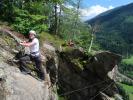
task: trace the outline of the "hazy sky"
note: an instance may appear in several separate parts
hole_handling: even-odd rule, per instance
[[[117,7],[123,5],[128,4],[133,2],[133,0],[80,0],[82,1],[82,5],[85,7],[89,7],[95,5],[100,5],[105,7],[112,6]]]
[[[82,2],[80,6],[81,7],[80,11],[81,11],[82,20],[85,20],[90,19],[101,13],[114,8],[117,7],[131,3],[133,3],[133,0],[81,0]]]

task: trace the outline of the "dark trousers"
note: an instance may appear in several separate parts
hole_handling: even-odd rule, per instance
[[[29,61],[31,61],[35,62],[35,65],[37,70],[36,71],[39,78],[43,80],[46,78],[44,76],[45,72],[44,74],[44,69],[42,67],[41,61],[41,57],[39,56],[34,56],[34,57],[30,55],[27,55],[20,58],[20,70],[23,71],[30,72],[30,70],[27,65],[26,63]]]

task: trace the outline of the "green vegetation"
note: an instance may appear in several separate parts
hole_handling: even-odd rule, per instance
[[[131,3],[131,4],[114,9],[111,10],[104,13],[93,19],[89,21],[88,22],[88,23],[93,25],[96,24],[100,25],[100,31],[96,33],[96,40],[104,49],[109,50],[113,52],[119,53],[123,55],[128,57],[129,55],[133,54],[133,27],[132,29],[133,23],[133,13],[132,11],[133,7],[133,3]]]
[[[78,66],[81,70],[85,69],[83,67],[83,63],[84,62],[80,61],[80,59],[72,59],[71,62]]]
[[[123,74],[133,79],[133,43],[133,27],[132,29],[133,23],[133,13],[131,9],[133,9],[133,3],[131,3],[131,4],[117,8],[111,10],[104,13],[103,13],[95,18],[88,21],[87,22],[87,23],[93,25],[91,26],[100,25],[100,31],[96,32],[96,43],[99,43],[101,47],[105,50],[108,50],[117,53],[122,54],[124,58],[119,66],[119,71]],[[127,86],[132,84],[126,83],[127,85],[121,84],[122,88],[123,87],[122,91],[126,91],[126,93],[124,92],[121,92],[124,94],[125,98],[125,100],[129,100],[128,99],[127,95],[129,94],[129,96],[130,100],[132,100],[133,96],[132,92],[133,88],[133,86]]]
[[[64,40],[55,35],[50,34],[46,32],[43,32],[38,35],[38,36],[40,39],[41,43],[43,43],[45,41],[52,44],[53,45],[57,48],[59,48],[61,44],[64,44],[66,42]]]
[[[122,62],[127,65],[133,65],[133,56],[129,57],[131,58],[123,59],[123,61]]]
[[[133,96],[133,86],[130,86],[125,84],[119,83],[119,84],[125,91],[129,96],[129,100],[132,100]]]
[[[43,31],[47,29],[47,25],[43,23],[43,20],[45,20],[48,18],[46,16],[38,15],[34,15],[29,13],[28,11],[19,9],[17,8],[15,8],[14,12],[15,18],[14,23],[12,25],[13,29],[14,27],[16,31],[17,29],[17,31],[22,33],[26,35],[27,34],[29,30],[34,29],[32,30],[37,30],[39,32]]]
[[[58,96],[58,100],[68,100],[64,98],[66,97],[64,97]]]
[[[119,71],[130,78],[133,79],[133,56],[130,57],[122,60],[122,61],[119,68]],[[131,83],[124,83],[126,84],[119,83],[122,88],[123,86],[123,88],[126,93],[127,95],[128,93],[129,99],[130,100],[132,100],[133,96],[133,85],[132,87]]]
[[[79,10],[80,6],[80,2],[83,0],[12,0],[3,0],[1,1],[0,2],[0,24],[3,28],[3,23],[5,23],[11,27],[16,31],[26,35],[28,34],[29,30],[33,29],[37,32],[41,42],[42,43],[45,41],[52,44],[57,48],[61,46],[64,51],[70,52],[74,49],[73,47],[77,48],[82,47],[85,51],[86,54],[93,55],[94,53],[102,48],[103,49],[109,50],[114,52],[119,53],[127,57],[131,56],[129,59],[123,59],[119,69],[122,73],[129,77],[133,79],[133,55],[132,57],[133,51],[133,27],[132,29],[133,23],[133,4],[132,4],[122,7],[117,8],[104,13],[100,16],[97,17],[93,19],[88,22],[91,26],[86,23],[82,22],[80,19],[80,14]],[[130,98],[133,98],[133,87],[122,84],[119,85],[128,93]],[[85,62],[80,60],[79,58],[72,59],[72,61],[73,62],[77,65],[82,69]],[[64,5],[67,4],[74,6],[74,8],[68,8]],[[71,40],[74,45],[72,47],[68,45]],[[59,100],[64,100],[64,98],[60,97]],[[8,43],[11,41],[7,39],[6,42]],[[32,70],[32,66],[28,66],[31,68]],[[12,48],[14,48],[14,44]],[[126,94],[125,97],[127,96]]]
[[[130,57],[122,60],[119,70],[120,70],[120,72],[133,79],[133,56]]]
[[[13,1],[7,0],[3,0],[5,1],[1,1],[1,6],[0,8],[1,12],[0,12],[1,14],[0,19],[4,21],[6,21],[17,31],[26,35],[27,34],[29,30],[33,29],[38,31],[39,32],[43,30],[43,31],[47,29],[47,25],[44,21],[48,18],[46,17],[48,16],[44,15],[44,9],[45,9],[43,5],[42,6],[43,0],[35,0],[34,2],[25,0],[22,1],[18,0]]]
[[[63,43],[62,40],[66,41],[66,42],[71,40],[78,46],[82,47],[87,53],[94,49],[94,50],[98,50],[99,48],[99,46],[95,43],[92,42],[96,39],[92,36],[92,29],[86,24],[80,20],[80,14],[79,10],[80,6],[80,2],[81,0],[37,0],[28,0],[30,1],[25,0],[21,1],[22,0],[9,1],[11,0],[3,0],[5,1],[0,1],[2,2],[0,7],[1,13],[0,11],[1,17],[0,15],[0,20],[4,22],[8,22],[8,23],[14,30],[23,34],[26,35],[28,34],[29,30],[33,29],[34,30],[41,35],[39,36],[43,38],[41,39],[49,40],[53,43],[54,41],[56,46]],[[64,5],[67,4],[74,6],[74,8],[68,8],[68,7]],[[50,35],[49,35],[45,33],[49,33],[53,35],[53,37]]]

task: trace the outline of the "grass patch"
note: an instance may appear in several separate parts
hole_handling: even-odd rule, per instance
[[[68,100],[64,97],[58,96],[58,100]]]
[[[83,70],[83,65],[81,61],[79,60],[81,59],[72,59],[71,62],[72,62],[76,65],[82,70]]]
[[[131,58],[123,59],[119,68],[119,71],[125,75],[133,79],[133,70],[132,72],[133,68],[133,56],[129,57]]]
[[[123,87],[123,88],[129,96],[129,100],[133,100],[133,86],[130,86],[125,84],[119,83],[119,85]]]
[[[133,65],[133,56],[129,57],[131,58],[124,59],[123,58],[122,63],[129,65]]]
[[[52,35],[48,33],[44,32],[43,32],[39,34],[40,42],[43,43],[45,41],[52,44],[56,47],[59,48],[59,46],[63,44],[64,42],[65,44],[65,41],[57,36],[56,35]]]
[[[129,100],[133,100],[133,93],[131,94],[129,94]]]

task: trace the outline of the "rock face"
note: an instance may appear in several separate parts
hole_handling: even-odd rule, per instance
[[[114,80],[111,79],[108,75],[109,72],[118,64],[121,59],[121,56],[110,52],[101,52],[94,55],[95,56],[88,57],[83,53],[78,50],[74,50],[70,52],[63,52],[58,55],[60,55],[59,64],[59,81],[58,81],[60,89],[59,91],[61,96],[65,96],[70,100],[112,100],[111,98],[115,97],[115,95],[119,94],[119,92],[115,84]]]
[[[8,59],[12,59],[15,55],[10,51],[14,48],[17,49],[17,46],[13,44],[14,45],[9,45],[12,40],[7,38],[4,36],[0,38],[0,100],[58,100],[57,96],[56,92],[57,94],[56,88],[57,90],[56,83],[58,86],[58,94],[61,96],[65,96],[66,100],[114,100],[114,98],[117,98],[117,100],[122,100],[114,80],[118,80],[116,76],[118,76],[116,72],[118,72],[117,68],[117,64],[121,61],[121,56],[110,52],[100,52],[92,56],[87,56],[84,52],[79,50],[80,49],[72,49],[65,51],[61,51],[63,52],[56,51],[54,47],[47,43],[44,43],[41,49],[42,59],[46,75],[45,75],[47,80],[49,84],[42,82],[39,81],[35,78],[27,74],[24,74],[19,70],[18,65],[14,64],[11,62],[9,63]],[[10,37],[14,39],[14,37],[10,32]],[[119,73],[119,78],[120,80],[121,76]],[[0,36],[4,35],[0,33]],[[18,39],[15,39],[15,41],[18,41]],[[122,76],[125,78],[127,77]],[[5,39],[2,38],[4,37]]]
[[[1,97],[0,95],[0,100],[48,100],[49,96],[49,92],[48,85],[43,83],[44,82],[40,82],[31,76],[29,75],[25,75],[21,73],[18,69],[18,68],[13,67],[15,66],[10,66],[3,62],[2,61],[0,65],[1,73],[3,73],[3,75],[1,75],[1,82],[0,80],[1,86],[0,91]]]
[[[0,100],[47,100],[51,99],[53,100],[57,100],[56,94],[53,92],[51,91],[53,90],[52,87],[50,89],[49,86],[50,83],[51,85],[51,81],[49,84],[46,83],[39,81],[33,77],[27,74],[22,74],[24,73],[20,72],[19,68],[16,67],[18,66],[12,66],[8,64],[4,61],[3,60],[2,62],[3,58],[1,58],[0,63]],[[47,73],[45,76],[48,78],[48,77]],[[4,52],[6,52],[5,50]]]
[[[52,91],[52,86],[50,89],[48,85],[49,84],[39,81],[33,77],[27,74],[22,74],[24,73],[20,72],[19,68],[16,67],[18,66],[12,66],[8,64],[7,64],[6,60],[2,60],[4,59],[2,58],[7,56],[0,56],[1,60],[0,58],[0,100],[48,100],[52,98],[52,100],[57,100],[56,94],[53,92]],[[10,52],[2,51],[7,54]]]
[[[11,51],[11,43],[7,42],[8,41],[15,43],[12,39],[8,39],[11,37],[5,38],[7,37],[1,34],[0,35],[0,70],[0,100],[58,100],[56,93],[57,92],[53,92],[53,89],[57,87],[54,85],[53,87],[49,87],[50,84],[52,84],[49,78],[49,75],[50,74],[46,74],[47,81],[49,79],[49,85],[47,82],[45,83],[41,81],[38,80],[30,75],[22,73],[19,69],[17,65],[11,62],[9,64],[9,59],[11,59],[15,56]],[[44,48],[50,52],[54,53],[56,51],[54,50],[49,50],[49,48],[45,47]],[[46,67],[50,67],[50,65],[43,64],[45,65],[44,70]],[[49,62],[49,60],[45,59],[45,62],[43,63]],[[44,54],[44,58],[46,58]],[[46,53],[49,54],[51,53]],[[56,65],[55,63],[54,66]],[[13,46],[15,46],[14,44]],[[52,64],[51,65],[52,67]]]

